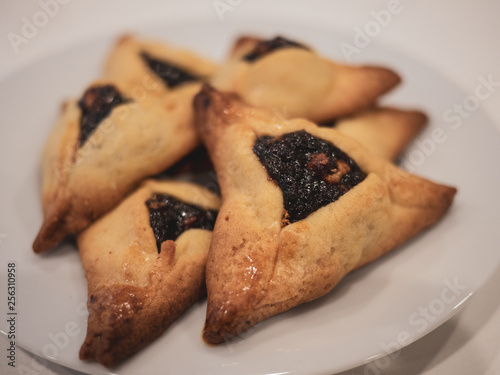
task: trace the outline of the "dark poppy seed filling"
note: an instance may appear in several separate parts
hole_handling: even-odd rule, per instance
[[[171,196],[159,193],[154,193],[145,203],[149,210],[150,216],[150,224],[156,239],[158,254],[161,250],[161,245],[164,241],[171,240],[176,240],[184,231],[194,228],[213,230],[218,211],[205,209],[196,205],[183,202]]]
[[[82,113],[80,120],[80,132],[79,147],[81,147],[97,128],[103,119],[107,117],[113,109],[117,106],[128,102],[113,85],[105,85],[101,86],[94,86],[87,89],[78,103]]]
[[[282,37],[277,37],[270,40],[262,41],[250,52],[243,57],[244,61],[253,62],[264,56],[265,56],[276,50],[286,48],[299,48],[308,50],[308,47],[297,42],[286,39]]]
[[[256,139],[253,150],[271,177],[281,189],[283,194],[285,211],[283,219],[284,225],[298,221],[305,218],[318,209],[338,199],[352,188],[364,180],[366,175],[350,157],[329,142],[314,136],[304,131],[298,131],[275,138],[270,136],[262,136]]]
[[[195,75],[185,70],[174,64],[161,60],[156,59],[147,53],[143,51],[140,55],[141,57],[152,71],[170,88],[174,88],[184,83],[193,81],[197,81],[201,80],[201,77]]]

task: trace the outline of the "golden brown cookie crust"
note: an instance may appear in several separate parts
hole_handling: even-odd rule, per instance
[[[168,194],[185,202],[195,204],[204,208],[218,210],[221,198],[199,186],[187,182],[158,181],[148,180],[138,189],[113,210],[92,225],[78,236],[78,248],[88,283],[88,308],[89,312],[87,336],[80,350],[80,359],[97,361],[108,367],[112,366],[138,351],[163,333],[174,320],[199,299],[204,287],[205,263],[212,232],[202,229],[190,229],[181,234],[175,241],[165,240],[158,255],[156,242],[150,223],[149,212],[145,202],[154,193]]]
[[[207,315],[203,336],[205,341],[212,344],[220,343],[237,335],[264,319],[324,295],[334,287],[345,274],[381,256],[436,222],[447,211],[457,190],[404,172],[383,159],[368,152],[354,140],[341,134],[333,129],[321,128],[310,122],[298,119],[277,121],[272,112],[244,105],[232,95],[222,94],[206,86],[195,99],[196,122],[211,156],[219,179],[223,202],[214,230],[207,266]],[[256,137],[263,135],[277,136],[299,130],[304,130],[316,137],[329,141],[349,155],[367,175],[366,179],[339,199],[317,210],[304,219],[282,227],[283,197],[280,188],[272,181],[252,150]]]
[[[198,88],[195,84],[163,97],[151,95],[139,102],[131,100],[114,108],[80,148],[79,144],[81,111],[75,99],[63,106],[61,116],[48,139],[42,158],[43,179],[42,200],[44,212],[44,221],[33,246],[35,252],[43,252],[53,247],[69,234],[78,233],[103,214],[113,207],[144,178],[159,173],[179,161],[199,144],[198,136],[194,127],[191,101]],[[122,92],[126,91],[120,83],[101,79],[90,86],[112,84]],[[171,102],[173,106],[166,106]]]
[[[287,117],[300,117],[319,122],[350,114],[373,105],[378,97],[386,93],[400,83],[400,77],[390,69],[373,66],[348,66],[325,59],[311,50],[296,48],[286,48],[277,50],[253,62],[242,61],[242,56],[251,51],[261,40],[253,37],[243,37],[236,42],[229,60],[213,78],[212,83],[218,90],[234,92],[241,96],[247,103],[268,108],[273,108],[288,114]]]
[[[414,139],[425,127],[428,121],[427,116],[422,112],[415,110],[406,110],[388,107],[369,109],[348,117],[341,118],[334,125],[335,130],[356,140],[372,153],[387,160],[394,160],[402,153]]]

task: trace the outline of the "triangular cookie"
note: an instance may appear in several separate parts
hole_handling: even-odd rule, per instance
[[[373,105],[378,97],[394,88],[400,81],[399,75],[387,68],[371,66],[352,66],[340,64],[321,57],[305,45],[279,37],[269,40],[247,37],[242,37],[236,43],[230,59],[213,78],[212,83],[214,87],[224,91],[235,92],[249,104],[277,109],[289,113],[291,117],[306,118],[315,122],[327,121],[334,118],[351,114],[359,110]]]
[[[78,248],[88,283],[88,308],[89,312],[87,336],[80,350],[80,359],[97,361],[109,367],[135,353],[161,335],[171,323],[204,294],[204,279],[206,258],[211,237],[211,231],[221,201],[218,196],[198,186],[183,182],[157,181],[149,180],[114,209],[96,222],[78,236]]]
[[[241,333],[266,318],[322,296],[332,289],[347,273],[390,251],[440,219],[452,203],[456,190],[404,172],[385,160],[370,153],[354,140],[332,129],[319,127],[308,121],[300,119],[278,121],[271,111],[243,105],[234,95],[219,93],[207,85],[195,98],[196,123],[213,161],[220,185],[223,201],[215,227],[207,264],[207,282],[208,300],[206,321],[203,336],[208,343],[219,343]]]
[[[165,96],[149,95],[140,100],[134,100],[120,82],[101,80],[90,85],[80,99],[70,101],[63,105],[60,119],[51,133],[45,147],[42,159],[43,179],[42,198],[44,221],[33,246],[35,252],[43,252],[54,246],[69,234],[75,234],[86,228],[93,221],[113,207],[144,178],[161,172],[181,159],[198,145],[199,139],[193,125],[193,115],[190,103],[193,96],[199,88],[199,84],[193,84],[177,92],[173,91]],[[172,102],[172,107],[164,104]]]

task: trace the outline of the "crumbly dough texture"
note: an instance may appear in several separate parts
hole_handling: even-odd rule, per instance
[[[220,93],[206,85],[195,99],[195,111],[196,123],[213,161],[220,184],[223,201],[215,226],[207,264],[206,277],[208,298],[206,320],[203,336],[206,343],[216,344],[231,339],[263,320],[298,305],[325,295],[349,272],[380,257],[439,220],[451,204],[457,190],[407,173],[364,149],[358,142],[332,129],[319,127],[308,121],[300,119],[279,120],[269,111],[245,105],[233,95]],[[353,188],[338,200],[323,207],[298,222],[282,227],[284,208],[281,190],[269,177],[265,169],[252,150],[256,137],[263,135],[276,136],[302,129],[315,136],[331,142],[350,156],[367,175],[365,180]]]
[[[334,127],[339,133],[343,134],[355,139],[372,153],[387,160],[393,160],[397,158],[423,129],[426,125],[428,120],[425,114],[416,110],[406,110],[388,107],[382,107],[380,108],[368,109],[354,115],[342,118],[338,120]]]
[[[138,55],[143,50],[160,58],[168,58],[201,74],[210,74],[216,69],[213,64],[186,51],[179,50],[154,42],[144,42],[128,36],[121,38],[107,60],[106,77],[92,84],[114,84],[129,102],[116,107],[101,123],[81,148],[78,147],[81,111],[75,99],[63,105],[60,118],[48,139],[42,158],[43,178],[42,200],[44,215],[42,226],[33,246],[35,253],[43,252],[53,247],[69,234],[77,234],[114,206],[144,178],[162,172],[191,152],[200,142],[193,123],[192,99],[201,87],[201,82],[188,82],[170,90],[155,78]]]
[[[234,45],[230,59],[212,79],[212,85],[220,90],[234,92],[241,96],[247,103],[280,111],[290,118],[297,117],[306,118],[316,123],[351,114],[373,105],[379,96],[389,91],[401,82],[400,77],[390,69],[373,66],[356,66],[344,65],[325,59],[313,51],[299,48],[285,48],[277,50],[252,62],[243,61],[242,57],[253,49],[262,40],[252,37],[241,37]]]
[[[219,209],[220,199],[217,195],[197,185],[181,182],[147,180],[143,185],[112,210],[78,236],[78,247],[88,284],[88,308],[89,312],[87,334],[80,351],[80,359],[97,361],[109,368],[135,353],[161,335],[171,323],[204,294],[204,281],[206,258],[211,238],[211,231],[200,229],[190,229],[181,234],[175,241],[164,241],[158,255],[156,241],[150,225],[149,211],[145,202],[154,193],[166,193],[187,203],[195,204],[207,209]]]

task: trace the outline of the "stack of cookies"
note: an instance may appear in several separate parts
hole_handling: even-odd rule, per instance
[[[63,104],[60,118],[48,140],[43,155],[43,195],[44,221],[33,246],[37,254],[49,250],[69,235],[76,235],[79,252],[88,283],[88,333],[80,351],[80,359],[97,361],[110,368],[158,338],[188,307],[207,295],[207,309],[203,338],[208,344],[221,344],[239,335],[260,321],[325,295],[349,272],[371,262],[437,222],[449,208],[457,190],[404,172],[392,163],[426,125],[427,117],[418,111],[377,106],[378,99],[400,83],[399,75],[384,67],[344,65],[322,57],[305,44],[280,37],[268,40],[242,36],[234,45],[227,61],[219,64],[185,50],[125,35],[118,41],[107,60],[103,77],[90,85],[79,98]],[[200,176],[215,173],[221,195],[197,183]],[[169,173],[171,179],[159,178],[158,174],[175,166],[183,175]]]

